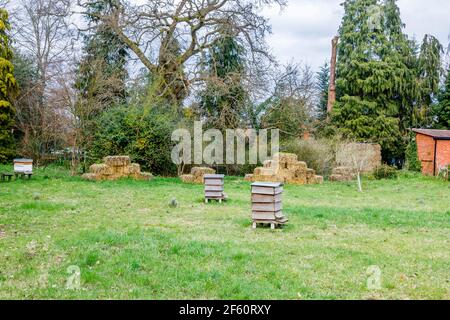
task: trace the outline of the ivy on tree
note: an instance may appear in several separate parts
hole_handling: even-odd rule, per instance
[[[208,75],[205,89],[200,92],[199,98],[199,103],[200,115],[207,119],[207,124],[220,129],[233,128],[237,128],[243,116],[248,97],[248,95],[243,85],[243,73],[245,72],[244,55],[244,49],[230,33],[223,29],[221,38],[217,42],[210,50],[206,58],[205,71]]]
[[[14,117],[15,113],[14,108],[11,102],[13,97],[17,92],[17,85],[14,76],[14,68],[12,62],[13,55],[10,43],[11,42],[9,34],[10,27],[8,13],[5,9],[0,8],[0,162],[4,162],[12,158],[15,152],[14,145],[14,140],[12,130],[14,123]]]
[[[105,23],[98,17],[111,15],[119,6],[118,0],[102,0],[85,3],[87,10],[84,15],[86,19],[91,31],[84,36],[84,56],[79,66],[78,75],[76,86],[80,92],[86,103],[92,103],[101,104],[104,108],[111,107],[112,105],[124,102],[126,97],[126,81],[128,74],[126,68],[126,63],[129,56],[127,46],[120,39],[107,23]]]

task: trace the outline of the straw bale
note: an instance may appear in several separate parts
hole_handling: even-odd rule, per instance
[[[105,164],[94,164],[89,167],[90,174],[91,173],[102,175],[108,175],[113,174],[112,168],[108,166]]]
[[[253,176],[255,175],[251,174],[246,174],[244,178],[245,182],[246,181],[252,182],[253,180]]]
[[[274,160],[266,160],[265,162],[264,160],[263,167],[266,168],[274,168],[278,166],[278,162]]]
[[[134,172],[133,177],[138,180],[148,181],[152,179],[153,177],[154,176],[150,173],[146,172],[138,172],[140,173],[135,173]]]
[[[324,180],[324,177],[319,175],[316,175],[314,178],[315,182],[314,180],[314,183],[319,184],[323,184]]]
[[[215,174],[216,171],[214,169],[207,167],[193,167],[191,170],[191,174],[195,176],[199,176],[203,177],[204,174]]]
[[[135,163],[132,163],[129,167],[128,171],[129,171],[130,174],[136,174],[141,172],[140,169],[140,165]]]
[[[191,174],[184,174],[186,175],[181,175],[180,178],[183,182],[188,183],[193,183],[194,181],[194,176]]]
[[[267,160],[263,163],[263,167],[255,168],[253,175],[246,175],[245,180],[250,181],[275,182],[283,182],[297,184],[305,184],[322,183],[324,178],[316,175],[314,169],[308,169],[306,163],[302,161],[298,161],[297,155],[285,153],[276,153],[271,160]]]
[[[114,180],[128,177],[140,180],[150,180],[152,177],[151,173],[141,173],[139,164],[133,163],[132,165],[128,156],[109,156],[104,158],[105,163],[101,164],[95,164],[89,167],[90,173],[81,176],[85,179],[92,180]]]
[[[108,156],[103,159],[103,161],[108,165],[114,167],[129,166],[131,163],[130,157],[128,156]]]

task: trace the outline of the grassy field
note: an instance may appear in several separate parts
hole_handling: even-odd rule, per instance
[[[95,299],[372,299],[450,299],[450,183],[403,173],[398,180],[364,181],[364,194],[357,193],[354,183],[327,183],[315,186],[286,186],[283,197],[284,211],[291,221],[284,229],[272,231],[268,228],[250,229],[250,184],[237,178],[227,178],[225,188],[230,200],[225,203],[203,204],[202,185],[187,185],[174,178],[156,178],[149,182],[125,180],[110,182],[86,182],[57,169],[37,170],[32,180],[0,183],[0,299],[68,298]],[[369,276],[366,269],[374,264],[381,269],[381,290],[369,290],[366,284]],[[70,272],[77,268],[81,271],[80,290],[68,290],[66,286]],[[180,205],[170,209],[168,202],[175,197]]]

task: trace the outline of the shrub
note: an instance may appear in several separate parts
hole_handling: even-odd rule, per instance
[[[315,170],[317,174],[326,176],[330,175],[335,163],[334,141],[326,139],[319,139],[309,138],[311,139],[304,140],[296,139],[290,140],[282,144],[281,148],[283,152],[295,153],[300,161],[305,161],[309,167]]]
[[[374,177],[378,180],[385,179],[390,179],[397,178],[398,175],[397,168],[387,165],[380,165],[375,169],[373,173]]]
[[[419,160],[418,155],[417,146],[415,138],[413,138],[407,146],[405,154],[406,162],[406,167],[409,171],[420,172],[421,172],[421,163]]]
[[[145,111],[144,109],[136,107],[124,107],[120,106],[109,110],[102,115],[99,120],[99,129],[96,134],[94,144],[91,152],[92,160],[97,161],[108,155],[129,155],[133,161],[139,163],[143,169],[148,170],[155,174],[168,175],[176,174],[176,167],[171,160],[171,150],[173,146],[171,139],[171,133],[176,127],[177,119],[168,112],[164,112],[156,108]]]

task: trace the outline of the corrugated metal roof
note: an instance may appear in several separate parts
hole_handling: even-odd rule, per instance
[[[440,139],[450,139],[450,130],[442,130],[424,129],[412,129],[414,132],[429,136],[439,140]]]

